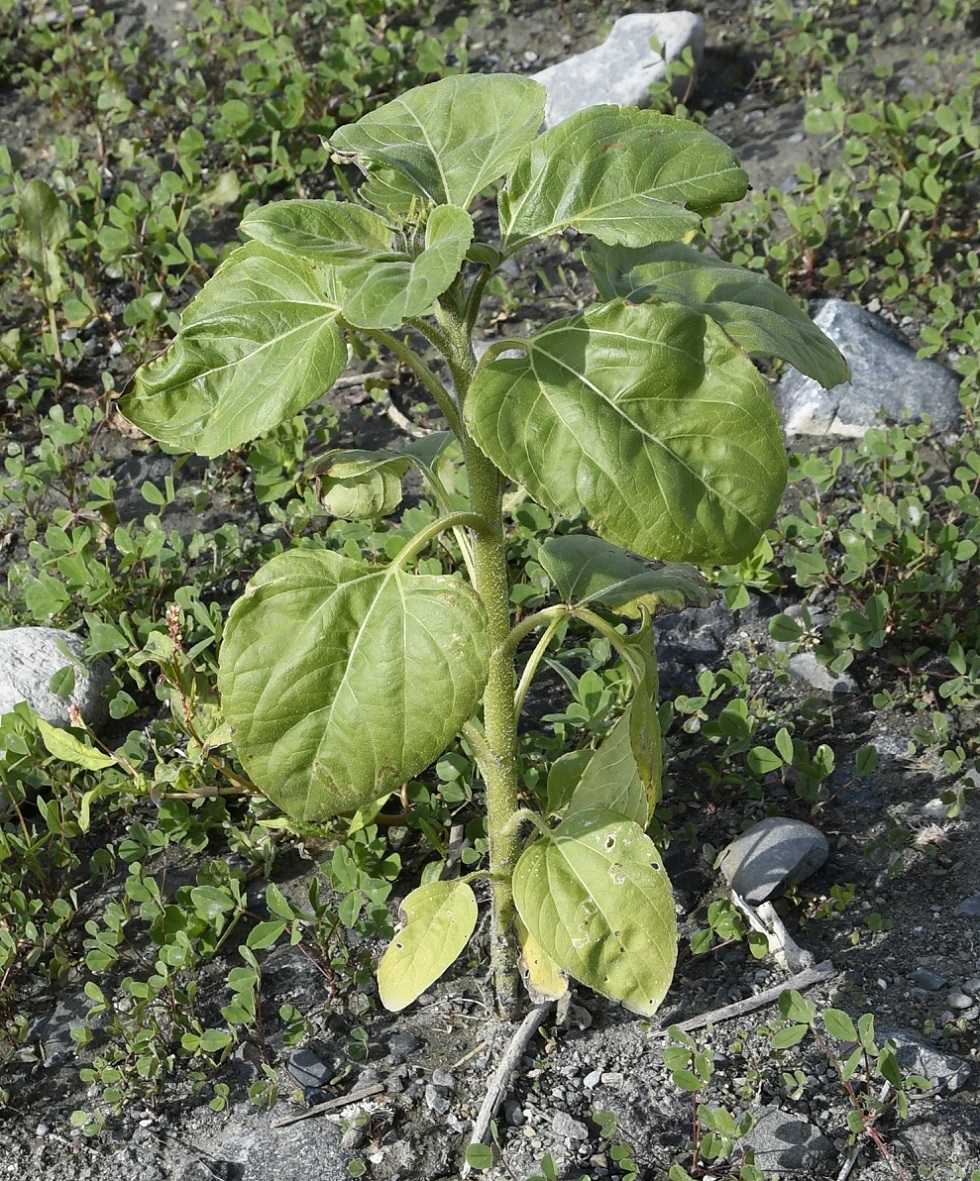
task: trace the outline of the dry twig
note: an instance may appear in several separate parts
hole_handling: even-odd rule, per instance
[[[470,1141],[471,1145],[484,1143],[491,1123],[502,1100],[512,1071],[516,1068],[527,1045],[546,1017],[555,1002],[550,1000],[537,1005],[530,1011],[513,1036],[494,1074],[474,1126]],[[468,1178],[472,1170],[464,1161],[461,1171],[461,1178]]]

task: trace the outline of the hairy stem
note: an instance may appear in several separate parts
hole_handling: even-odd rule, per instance
[[[521,848],[519,833],[507,827],[518,806],[517,748],[517,718],[514,699],[515,683],[513,652],[508,641],[511,632],[508,575],[502,517],[502,482],[499,472],[463,430],[459,433],[468,475],[472,511],[484,520],[487,528],[473,534],[473,555],[476,589],[487,611],[490,652],[489,672],[483,703],[486,746],[481,767],[486,784],[487,824],[492,885],[491,966],[498,1009],[503,1016],[514,1017],[521,1005],[516,944],[513,933],[514,907],[511,879]],[[455,308],[442,306],[440,319],[452,346],[447,357],[462,406],[475,365],[464,316]]]

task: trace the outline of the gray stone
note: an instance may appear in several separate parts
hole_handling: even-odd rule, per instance
[[[943,1088],[951,1092],[959,1090],[969,1082],[971,1071],[970,1064],[957,1056],[940,1051],[922,1035],[899,1027],[878,1026],[876,1030],[876,1039],[880,1042],[890,1038],[896,1043],[896,1058],[903,1074],[919,1074],[930,1080],[934,1087]]]
[[[436,1115],[444,1115],[450,1110],[450,1103],[440,1088],[437,1087],[430,1083],[425,1086],[424,1094],[426,1106]]]
[[[76,1027],[86,1027],[95,1035],[89,1044],[88,1051],[102,1044],[105,1015],[88,1015],[93,1002],[82,992],[71,995],[60,995],[53,1010],[44,1014],[31,1023],[28,1042],[40,1048],[42,1061],[46,1068],[53,1069],[69,1060],[75,1054],[76,1044],[71,1035],[71,1030]]]
[[[107,661],[101,659],[90,663],[83,657],[83,639],[77,634],[62,630],[43,627],[21,627],[0,631],[0,715],[11,711],[18,703],[26,701],[41,718],[58,727],[67,728],[71,725],[69,710],[75,705],[86,724],[96,729],[106,720],[108,713],[106,694],[111,670]],[[56,696],[48,687],[51,677],[67,666],[74,668],[75,682],[71,695],[64,697]]]
[[[944,977],[928,969],[920,967],[913,972],[911,978],[913,983],[921,988],[931,991],[937,991],[946,985],[947,981]]]
[[[554,1114],[552,1121],[552,1130],[556,1136],[574,1140],[588,1140],[589,1132],[585,1124],[565,1112],[559,1111]]]
[[[980,917],[980,894],[976,894],[966,899],[955,908],[953,913],[955,917]]]
[[[974,1102],[945,1099],[939,1103],[923,1101],[910,1104],[909,1118],[897,1122],[889,1140],[889,1146],[907,1152],[917,1164],[933,1166],[933,1177],[939,1178],[970,1177],[970,1170],[980,1166],[980,1110]],[[894,1181],[894,1173],[888,1175],[887,1181]],[[861,1181],[865,1181],[866,1173],[861,1172]],[[957,1172],[953,1166],[959,1166],[961,1171]]]
[[[411,1033],[399,1033],[392,1036],[388,1043],[389,1054],[393,1060],[405,1059],[421,1046],[421,1040]]]
[[[944,366],[932,360],[919,360],[905,336],[878,316],[841,300],[830,300],[818,302],[812,318],[837,345],[850,365],[851,380],[826,391],[814,380],[791,368],[782,376],[778,389],[786,435],[829,435],[858,438],[878,422],[882,408],[893,421],[909,421],[928,415],[935,429],[952,430],[960,420],[959,378]]]
[[[594,104],[611,103],[627,106],[648,105],[651,84],[665,80],[667,64],[681,58],[686,48],[690,48],[696,63],[700,62],[705,43],[705,25],[700,16],[686,12],[655,14],[630,14],[617,19],[605,43],[591,50],[575,55],[532,76],[547,88],[545,126],[553,126],[574,113]],[[652,47],[654,42],[661,46],[663,55]],[[686,89],[687,79],[680,81]]]
[[[333,1074],[332,1069],[314,1052],[305,1048],[294,1051],[290,1056],[287,1067],[288,1072],[298,1085],[305,1089],[322,1087],[328,1084]]]
[[[973,1002],[971,998],[959,989],[952,989],[947,996],[947,1003],[954,1009],[964,1010],[970,1008]]]
[[[796,654],[790,657],[788,665],[790,673],[816,691],[833,696],[841,696],[852,695],[858,691],[858,684],[847,674],[836,674],[826,666],[820,663],[813,653],[806,652]]]
[[[520,1103],[514,1100],[506,1100],[503,1104],[502,1108],[505,1120],[508,1125],[514,1127],[519,1127],[524,1125],[525,1121],[525,1117],[523,1109]]]
[[[770,898],[790,880],[802,880],[825,863],[829,852],[828,840],[820,830],[802,821],[773,816],[758,822],[730,843],[723,852],[720,867],[726,879],[735,891],[750,903],[760,903]]]
[[[283,1113],[280,1105],[272,1112],[257,1109],[248,1101],[230,1105],[217,1120],[206,1114],[201,1115],[199,1124],[192,1118],[189,1129],[196,1156],[208,1162],[207,1173],[217,1175],[216,1166],[225,1166],[221,1176],[244,1178],[260,1178],[264,1181],[294,1181],[313,1177],[318,1181],[351,1181],[347,1168],[348,1154],[340,1147],[342,1132],[339,1126],[327,1120],[315,1119],[300,1121],[285,1128],[273,1128],[272,1121]],[[119,1171],[118,1176],[147,1176],[141,1169],[138,1173],[131,1168]],[[201,1166],[186,1171],[186,1178],[202,1173]]]
[[[755,1164],[765,1172],[776,1171],[783,1173],[790,1170],[817,1169],[836,1158],[836,1151],[830,1140],[817,1128],[803,1117],[770,1107],[755,1113],[756,1123],[743,1140],[744,1146],[754,1148]]]

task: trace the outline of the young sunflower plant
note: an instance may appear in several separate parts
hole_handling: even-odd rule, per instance
[[[372,340],[409,368],[439,406],[448,428],[398,450],[332,452],[319,466],[326,504],[335,515],[370,518],[394,513],[408,468],[418,470],[441,514],[385,565],[313,543],[281,553],[259,570],[229,613],[220,654],[219,691],[237,755],[256,786],[287,814],[307,822],[373,806],[432,764],[459,735],[484,780],[489,866],[453,880],[428,880],[403,900],[401,927],[379,963],[379,988],[385,1006],[401,1010],[444,973],[466,946],[478,918],[473,879],[489,878],[492,898],[491,965],[499,1010],[512,1015],[520,1006],[519,956],[535,995],[559,996],[571,977],[643,1015],[656,1011],[671,981],[676,955],[675,907],[661,858],[646,830],[661,794],[662,747],[651,617],[705,598],[693,564],[733,563],[750,553],[778,507],[787,472],[780,424],[753,356],[781,357],[829,387],[847,378],[837,350],[780,288],[697,247],[703,218],[745,195],[748,179],[727,145],[692,123],[648,111],[596,105],[541,133],[545,90],[527,78],[497,75],[452,77],[410,91],[332,136],[331,151],[359,167],[363,181],[349,200],[281,200],[250,213],[240,225],[244,238],[189,305],[170,351],[141,369],[120,402],[125,417],[167,446],[213,457],[246,444],[322,397],[345,369],[351,339]],[[599,749],[562,756],[561,790],[531,807],[518,779],[518,717],[529,684],[557,630],[572,617],[597,630],[623,659],[635,692]],[[474,350],[487,284],[510,258],[567,230],[577,231],[598,294],[590,307],[521,338],[493,341],[478,358]],[[542,538],[537,557],[553,588],[553,603],[516,621],[510,608],[503,494],[513,484],[554,514],[587,520],[588,532]],[[458,573],[419,573],[418,560],[445,531],[454,533],[464,560]],[[454,439],[461,449],[469,503],[455,508],[440,477],[440,457]],[[418,343],[439,353],[450,381],[423,360]]]

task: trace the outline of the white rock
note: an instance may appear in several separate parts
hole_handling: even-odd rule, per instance
[[[944,366],[932,360],[919,360],[904,334],[883,319],[863,309],[840,300],[819,301],[813,319],[841,350],[851,369],[851,380],[826,391],[817,382],[791,367],[783,376],[778,387],[785,433],[791,436],[833,436],[859,438],[878,421],[882,408],[892,421],[910,421],[928,415],[935,429],[950,430],[960,420],[959,378]]]
[[[109,664],[104,659],[90,663],[83,657],[83,639],[75,633],[44,627],[22,627],[0,631],[0,715],[11,711],[16,704],[26,701],[41,718],[58,727],[67,728],[71,725],[69,713],[71,706],[76,706],[86,724],[96,729],[109,715],[106,694],[110,672]],[[56,696],[48,687],[51,676],[67,666],[74,667],[75,685],[68,697]]]
[[[818,692],[834,696],[848,696],[858,692],[858,684],[847,674],[836,674],[826,666],[820,663],[813,653],[799,653],[789,658],[789,672]]]
[[[696,63],[700,63],[705,43],[705,26],[701,17],[688,11],[656,14],[632,14],[618,18],[605,42],[592,50],[576,55],[533,75],[548,91],[545,112],[545,126],[550,127],[578,111],[595,104],[606,103],[641,107],[649,104],[650,85],[665,80],[667,64],[681,58],[685,49],[690,48]],[[654,42],[662,47],[663,56],[652,47]]]
[[[828,840],[819,829],[802,821],[780,817],[770,817],[756,823],[729,844],[722,855],[720,866],[722,873],[735,891],[748,902],[756,904],[767,900],[791,879],[802,880],[825,863],[829,852]]]

